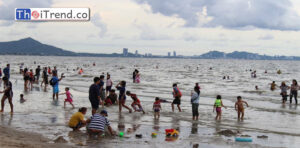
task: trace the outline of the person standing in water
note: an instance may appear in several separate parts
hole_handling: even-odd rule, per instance
[[[126,89],[126,81],[121,81],[116,87],[118,91],[119,89],[119,111],[121,114],[122,108],[123,107],[124,107],[129,110],[129,113],[133,112],[132,111],[129,107],[125,105],[126,101],[126,93],[125,95]]]
[[[135,69],[133,73],[133,83],[135,83],[136,77],[136,73],[137,69]]]
[[[136,83],[140,83],[140,76],[139,71],[136,72],[135,81]]]
[[[215,118],[215,120],[219,120],[220,122],[222,114],[222,109],[220,108],[224,107],[226,110],[226,108],[223,104],[221,99],[222,99],[221,95],[217,95],[214,105],[213,112],[216,110],[217,114]]]
[[[35,71],[35,79],[38,84],[39,82],[40,73],[41,69],[39,64]]]
[[[297,105],[298,101],[297,98],[299,87],[298,83],[297,85],[297,80],[294,79],[292,82],[292,84],[290,88],[291,88],[290,95],[290,104],[292,104],[292,98],[294,97],[296,105]]]
[[[55,65],[53,70],[52,71],[52,75],[54,73],[58,74],[56,67]]]
[[[102,101],[103,102],[105,101],[106,97],[105,96],[104,81],[104,75],[100,75],[100,82],[98,88],[99,86],[100,97]],[[104,107],[104,102],[103,104],[102,102],[102,107]]]
[[[199,116],[199,112],[198,110],[199,104],[200,92],[199,85],[197,88],[197,84],[194,88],[194,90],[191,94],[191,102],[192,106],[193,120],[198,120]]]
[[[44,82],[44,91],[47,91],[48,82],[48,78],[47,67],[44,67],[44,69],[42,73],[42,76],[43,80],[41,84],[41,88]]]
[[[61,78],[58,78],[57,73],[55,72],[51,73],[53,74],[52,79],[50,81],[50,85],[52,85],[53,89],[53,99],[54,101],[56,95],[56,100],[58,100],[59,88],[59,81],[61,81],[62,80],[64,76],[62,74]]]
[[[159,119],[160,118],[160,114],[161,106],[159,97],[157,97],[156,96],[155,101],[153,104],[154,118],[155,119]]]
[[[94,115],[98,109],[99,107],[100,102],[102,105],[103,103],[100,98],[100,93],[99,89],[100,79],[99,77],[95,77],[94,79],[94,83],[90,86],[89,91],[89,100],[91,104],[92,108],[92,115]]]
[[[173,95],[174,99],[171,105],[172,106],[172,110],[174,113],[174,104],[176,104],[178,108],[179,112],[181,112],[181,108],[180,107],[182,94],[177,86],[178,85],[174,83],[173,86]]]
[[[110,74],[107,73],[106,87],[106,88],[105,92],[106,90],[105,99],[108,95],[108,94],[110,91],[112,87],[113,83],[111,79]]]
[[[27,68],[25,68],[24,71],[24,90],[27,91],[28,89],[28,85],[30,81],[30,71],[29,73]]]
[[[248,107],[249,107],[248,103],[245,101],[243,101],[241,96],[238,96],[237,98],[237,102],[235,104],[235,110],[237,111],[238,115],[238,120],[241,120],[239,119],[243,120],[244,118],[244,105],[242,104],[246,104],[247,106]]]
[[[0,93],[4,93],[4,94],[1,100],[1,110],[0,112],[3,112],[4,111],[4,107],[6,99],[8,99],[10,105],[11,111],[12,114],[13,112],[13,106],[12,99],[13,97],[12,84],[7,77],[3,77],[4,89],[3,91],[0,91]]]
[[[282,81],[281,87],[280,85],[282,100],[282,102],[284,105],[287,100],[287,95],[288,97],[287,93],[287,90],[291,88],[285,84],[287,83],[283,82]]]
[[[9,81],[10,77],[10,64],[7,64],[7,67],[3,69],[4,77],[6,77]]]

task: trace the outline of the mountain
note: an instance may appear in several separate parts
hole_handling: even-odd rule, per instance
[[[75,56],[78,54],[77,53],[69,51],[64,50],[56,47],[44,44],[41,43],[31,38],[27,38],[16,41],[4,42],[0,42],[0,54],[11,55],[38,55],[57,56]]]
[[[200,57],[203,58],[212,59],[225,58],[225,55],[227,55],[223,52],[216,51],[212,51],[201,55]]]
[[[0,55],[28,55],[51,56],[73,56],[96,57],[124,57],[124,55],[116,53],[109,54],[105,54],[99,53],[100,54],[92,53],[78,53],[65,50],[49,45],[44,44],[40,42],[29,37],[15,41],[4,42],[0,42]],[[143,56],[139,54],[128,53],[127,57],[135,58],[139,57],[152,58],[185,58],[206,59],[236,59],[259,60],[300,60],[300,57],[290,56],[292,57],[282,56],[273,56],[261,55],[254,53],[245,52],[241,52],[235,51],[231,53],[227,53],[216,51],[210,51],[210,52],[197,56],[176,56],[178,57],[170,56],[172,57],[155,55],[147,56]]]

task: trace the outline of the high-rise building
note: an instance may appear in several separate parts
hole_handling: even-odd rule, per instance
[[[128,56],[128,48],[123,48],[123,56]]]
[[[138,54],[138,50],[136,50],[135,53],[136,57]]]
[[[168,52],[168,57],[172,56],[171,55],[171,52]]]
[[[173,56],[176,57],[176,51],[173,51]]]

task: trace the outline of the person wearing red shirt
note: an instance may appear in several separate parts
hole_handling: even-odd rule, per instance
[[[131,97],[133,101],[132,105],[131,103],[132,108],[136,111],[134,112],[138,112],[142,111],[144,115],[145,113],[145,112],[142,107],[140,101],[137,97],[137,95],[132,93],[129,91],[128,92],[127,90],[126,95]],[[136,109],[136,106],[140,107],[138,108],[140,109]]]

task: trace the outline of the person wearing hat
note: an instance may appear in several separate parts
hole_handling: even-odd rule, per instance
[[[114,133],[107,118],[105,118],[109,115],[108,114],[106,110],[102,110],[100,113],[99,115],[99,113],[95,113],[88,122],[89,122],[89,124],[88,129],[91,134],[95,134],[100,135],[104,133],[105,127],[106,126],[107,126],[109,131],[111,135],[114,135]]]
[[[6,99],[10,100],[9,101],[10,106],[11,110],[11,113],[13,113],[13,106],[12,99],[13,97],[12,84],[8,79],[7,77],[3,77],[4,89],[3,91],[0,91],[0,93],[4,93],[4,94],[1,101],[1,110],[0,112],[3,112],[4,111],[4,107]]]

